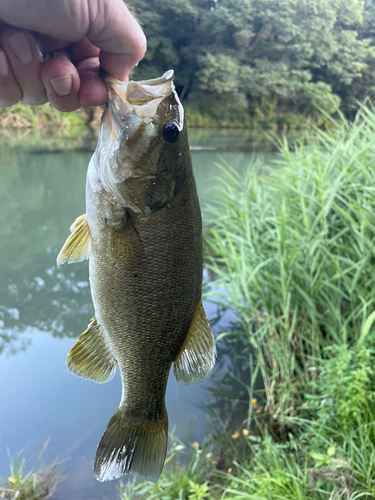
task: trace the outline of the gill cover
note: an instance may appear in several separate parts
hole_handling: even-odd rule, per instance
[[[170,69],[160,78],[136,82],[132,81],[126,83],[120,82],[108,76],[104,78],[109,94],[108,105],[102,116],[101,129],[97,146],[93,159],[97,173],[104,187],[122,206],[130,208],[135,212],[150,212],[161,208],[171,201],[176,187],[177,178],[180,174],[182,147],[186,141],[180,141],[180,135],[186,134],[184,122],[184,112],[175,90],[173,82],[174,72]]]

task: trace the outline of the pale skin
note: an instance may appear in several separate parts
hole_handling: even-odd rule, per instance
[[[107,98],[106,88],[99,74],[100,67],[118,80],[126,81],[131,70],[144,56],[146,49],[146,38],[138,23],[121,0],[0,0],[0,107],[7,107],[20,101],[32,105],[39,105],[49,101],[56,109],[66,112],[78,109],[83,105],[90,106],[97,106],[106,102]],[[46,54],[52,56],[46,61]]]

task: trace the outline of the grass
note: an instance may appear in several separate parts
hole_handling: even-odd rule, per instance
[[[276,168],[265,165],[255,158],[243,177],[222,162],[223,182],[218,203],[211,208],[212,220],[206,235],[206,247],[210,270],[216,278],[214,285],[224,290],[222,301],[234,309],[241,321],[240,331],[226,334],[243,338],[253,352],[254,368],[262,374],[263,390],[254,391],[254,385],[248,385],[249,398],[256,397],[265,411],[259,419],[250,403],[247,416],[249,435],[238,438],[247,441],[247,448],[236,462],[237,472],[223,498],[295,498],[306,499],[375,497],[375,392],[374,360],[375,350],[374,322],[375,280],[375,113],[372,105],[362,106],[352,124],[342,117],[329,132],[317,131],[314,137],[306,136],[291,148],[286,140],[279,144],[281,154]]]
[[[373,154],[375,131],[375,116],[372,111],[364,108],[353,124],[343,123],[334,135],[318,132],[318,137],[297,143],[292,153],[286,141],[280,145],[282,155],[277,169],[263,165],[255,159],[243,178],[227,165],[222,169],[225,186],[220,194],[220,204],[212,209],[214,223],[206,239],[208,251],[212,257],[209,267],[219,281],[214,284],[225,288],[230,305],[240,313],[245,334],[258,360],[265,387],[265,407],[275,421],[293,413],[295,409],[306,401],[306,388],[310,393],[313,381],[327,352],[326,348],[333,345],[347,346],[359,341],[362,326],[374,308],[375,295],[374,244],[375,215],[373,211],[375,187],[375,158]]]
[[[62,479],[59,474],[60,472],[60,466],[56,463],[48,467],[44,467],[39,464],[43,453],[48,443],[48,441],[44,446],[33,468],[27,472],[25,470],[25,459],[17,455],[11,460],[10,469],[10,475],[0,482],[0,498],[6,500],[47,500],[53,497],[58,484]]]
[[[158,500],[206,500],[218,497],[215,493],[216,488],[213,483],[213,472],[212,453],[206,450],[204,445],[203,450],[196,441],[189,446],[182,443],[173,433],[170,436],[171,444],[163,471],[161,477],[157,483],[146,482],[136,485],[132,481],[124,482],[120,480],[118,489],[119,491],[120,500],[133,500],[137,499]]]

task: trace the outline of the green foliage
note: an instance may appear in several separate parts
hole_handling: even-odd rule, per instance
[[[343,458],[350,467],[351,474],[359,483],[358,490],[362,490],[373,497],[375,493],[375,486],[374,481],[375,471],[375,377],[373,369],[375,358],[375,338],[366,338],[365,343],[359,342],[354,347],[342,346],[335,346],[322,363],[321,372],[315,384],[315,390],[311,400],[311,405],[314,410],[314,421],[301,420],[297,418],[295,422],[306,426],[307,430],[303,437],[315,448],[321,448],[331,443],[329,448]],[[321,463],[323,459],[311,453],[314,458]]]
[[[317,444],[313,451],[309,451],[309,443],[294,439],[291,434],[287,443],[280,443],[266,431],[258,438],[251,436],[244,438],[247,442],[251,459],[244,460],[242,464],[236,463],[237,470],[235,476],[224,475],[226,484],[229,480],[221,500],[274,500],[278,499],[295,500],[322,500],[328,498],[337,500],[347,498],[354,500],[358,492],[353,487],[353,473],[349,462],[337,456],[335,446]]]
[[[317,107],[331,114],[341,105],[346,111],[355,98],[361,98],[374,90],[375,62],[374,22],[375,16],[373,2],[357,0],[238,0],[234,2],[230,0],[188,0],[181,2],[158,0],[129,0],[128,4],[140,21],[148,37],[148,51],[145,58],[134,71],[134,78],[153,77],[171,67],[175,68],[178,88],[185,91],[188,106],[215,120],[217,125],[254,126],[289,123],[293,113],[316,121],[322,119]]]
[[[61,479],[58,475],[59,467],[55,464],[47,468],[39,467],[36,466],[26,474],[25,469],[25,459],[22,459],[17,455],[11,463],[10,470],[10,476],[0,483],[0,498],[7,500],[47,500],[53,496],[57,486]]]
[[[84,125],[85,121],[84,117],[76,113],[62,113],[54,109],[48,104],[36,107],[23,104],[24,103],[18,103],[7,108],[0,108],[0,128],[33,128],[35,129],[47,127],[67,127],[80,125]]]
[[[257,405],[248,403],[248,415],[243,416],[249,430],[233,433],[237,448],[235,476],[224,476],[229,483],[224,492],[224,499],[299,499],[303,500],[375,498],[375,376],[373,368],[375,360],[374,246],[375,235],[373,146],[375,142],[375,110],[370,105],[360,109],[352,124],[341,118],[333,132],[320,132],[295,144],[293,152],[285,140],[280,145],[280,156],[277,167],[270,168],[255,158],[244,177],[223,166],[226,177],[220,190],[220,202],[211,209],[213,215],[206,237],[206,247],[211,259],[210,268],[216,277],[215,287],[223,288],[222,302],[232,306],[241,317],[242,331],[223,334],[221,338],[235,335],[245,339],[253,355],[253,374],[261,372],[264,389],[256,391],[253,379],[248,387],[249,400],[257,395]],[[262,414],[254,411],[261,404]]]
[[[359,340],[362,323],[374,306],[375,296],[374,243],[375,215],[373,211],[375,172],[369,152],[373,147],[375,128],[374,112],[363,108],[352,126],[344,120],[334,137],[323,132],[318,133],[318,138],[295,144],[295,151],[291,152],[286,141],[280,145],[282,154],[277,169],[264,166],[257,160],[249,168],[244,179],[229,168],[224,172],[226,186],[221,193],[221,205],[212,209],[214,214],[213,225],[206,242],[213,257],[211,268],[227,291],[229,301],[242,315],[245,331],[259,361],[266,392],[265,405],[275,420],[294,411],[298,401],[303,404],[305,389],[315,377],[326,347],[336,344],[341,346]]]
[[[180,441],[172,433],[171,437],[171,446],[166,461],[166,465],[159,480],[156,484],[148,482],[137,485],[120,482],[119,491],[121,500],[132,500],[137,498],[146,500],[203,500],[217,498],[213,484],[209,484],[207,480],[213,469],[212,461],[210,459],[210,454],[200,448],[198,443],[194,443],[190,449]]]

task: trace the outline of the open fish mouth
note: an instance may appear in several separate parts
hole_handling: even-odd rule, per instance
[[[142,118],[155,116],[158,107],[162,100],[169,96],[174,89],[173,81],[174,77],[174,70],[169,70],[160,77],[155,79],[140,81],[121,82],[107,75],[104,76],[104,80],[107,86],[109,94],[109,103],[112,113],[119,114],[123,116],[134,114]]]
[[[136,212],[148,212],[156,207],[163,207],[174,194],[174,180],[163,174],[165,167],[163,162],[172,154],[173,147],[163,137],[163,126],[170,122],[178,129],[178,135],[184,128],[184,111],[173,85],[174,71],[169,69],[161,77],[149,80],[121,82],[108,75],[103,76],[109,94],[108,105],[103,114],[101,129],[95,156],[93,160],[99,179],[106,190],[120,203]],[[150,199],[146,202],[146,193]],[[157,175],[155,179],[148,176]]]

